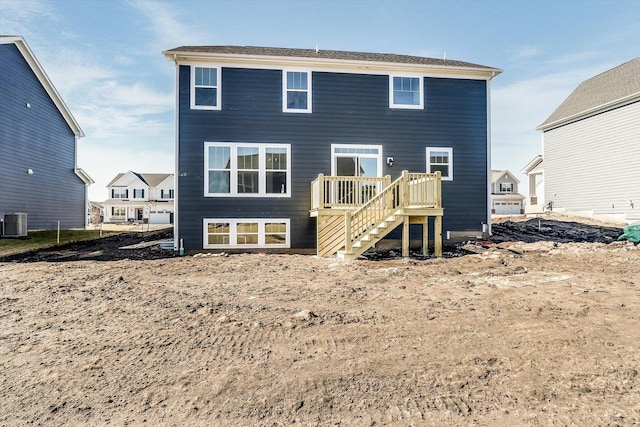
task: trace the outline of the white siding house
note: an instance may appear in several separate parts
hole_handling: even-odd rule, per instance
[[[520,172],[527,175],[529,192],[528,197],[526,196],[524,210],[525,214],[536,213],[541,213],[545,211],[544,194],[544,165],[542,155],[537,155],[534,159],[527,164]]]
[[[108,185],[109,198],[103,203],[104,211],[104,221],[113,223],[124,222],[147,222],[151,224],[168,224],[173,223],[174,203],[174,174],[142,174],[129,171],[117,175]]]
[[[606,215],[625,220],[640,220],[640,58],[636,58],[581,83],[561,105],[537,129],[543,131],[544,182],[545,204],[551,204],[554,211],[566,211],[592,216]]]

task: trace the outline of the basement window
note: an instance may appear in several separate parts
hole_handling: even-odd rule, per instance
[[[226,248],[290,248],[290,219],[242,219],[210,219],[204,218],[204,225],[203,248],[207,249]]]

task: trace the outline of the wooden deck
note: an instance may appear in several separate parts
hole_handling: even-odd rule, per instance
[[[441,203],[441,180],[440,173],[431,174],[403,172],[400,178],[392,182],[390,176],[382,177],[343,177],[319,175],[311,184],[312,201],[310,215],[317,218],[317,256],[327,257],[335,255],[347,259],[353,259],[364,253],[397,227],[402,224],[402,257],[409,257],[409,224],[423,224],[422,250],[425,255],[428,251],[428,225],[430,216],[434,218],[434,251],[437,257],[442,255],[442,223],[443,209]]]

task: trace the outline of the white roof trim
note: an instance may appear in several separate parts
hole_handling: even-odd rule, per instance
[[[167,51],[163,52],[167,60],[172,61],[179,65],[190,65],[198,61],[208,62],[227,67],[270,69],[281,69],[289,67],[306,67],[314,71],[358,73],[367,74],[387,74],[396,72],[415,73],[433,77],[440,77],[478,79],[489,80],[501,73],[502,70],[491,68],[478,68],[449,65],[419,64],[388,62],[379,62],[360,60],[349,60],[341,59],[282,56],[253,55],[203,52],[182,52],[178,53]]]
[[[542,163],[543,159],[543,155],[538,155],[528,163],[521,171],[522,174],[528,174],[532,172],[538,166]]]
[[[583,111],[563,118],[547,124],[538,126],[536,130],[546,131],[554,128],[592,116],[596,114],[600,113],[638,101],[640,101],[640,91],[629,95]]]
[[[44,88],[54,103],[77,138],[85,137],[84,133],[48,77],[44,70],[27,44],[21,36],[0,36],[0,44],[15,44]]]
[[[94,184],[95,182],[83,169],[79,168],[75,168],[75,174],[86,184]]]

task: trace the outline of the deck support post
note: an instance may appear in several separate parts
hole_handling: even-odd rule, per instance
[[[346,254],[350,254],[352,253],[351,230],[351,211],[346,211],[345,214],[345,252]]]
[[[407,258],[409,257],[409,247],[410,235],[409,231],[410,223],[410,219],[408,215],[404,215],[403,221],[402,232],[402,257]]]
[[[436,216],[434,219],[434,235],[435,255],[438,257],[442,257],[442,216]]]
[[[428,254],[428,237],[429,239],[428,221],[429,217],[425,215],[423,224],[422,243],[422,255],[425,256]]]

